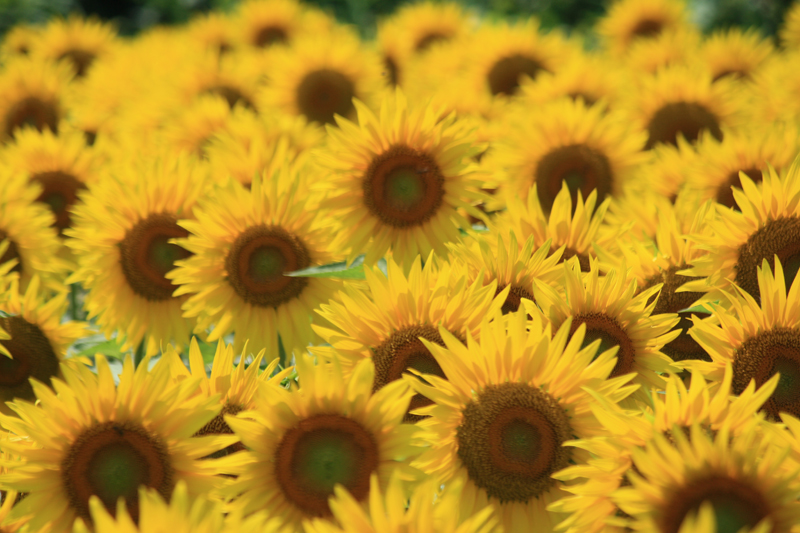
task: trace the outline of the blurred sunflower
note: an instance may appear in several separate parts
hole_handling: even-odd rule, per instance
[[[73,227],[64,231],[77,260],[79,268],[67,279],[68,283],[80,282],[88,291],[84,301],[85,309],[109,339],[115,332],[124,349],[141,347],[149,354],[155,353],[162,342],[187,343],[195,320],[182,316],[181,307],[187,298],[172,294],[178,287],[164,275],[174,268],[176,260],[190,256],[190,252],[170,241],[188,234],[178,223],[178,219],[190,217],[197,198],[203,193],[207,180],[205,169],[186,156],[176,156],[167,153],[156,159],[145,158],[129,165],[119,165],[114,173],[92,187],[72,213]]]
[[[7,332],[11,338],[0,341],[11,357],[0,354],[0,413],[11,414],[5,402],[16,398],[33,401],[35,397],[30,378],[49,386],[52,378],[60,375],[59,362],[65,358],[68,346],[87,334],[85,323],[73,321],[61,321],[68,307],[67,292],[63,290],[50,297],[41,289],[38,276],[34,276],[26,290],[20,291],[18,279],[12,279],[9,286],[0,296],[0,328]]]
[[[621,196],[616,197],[610,209],[610,218],[617,211],[621,204],[625,204],[625,209],[636,208],[633,204],[638,203],[638,209],[652,207],[650,202],[643,201],[639,196],[648,194],[644,190],[650,191],[674,203],[677,198],[687,179],[688,168],[695,163],[698,158],[697,151],[684,137],[678,135],[676,145],[659,143],[650,148],[650,158],[636,168],[628,182],[628,186]],[[655,232],[655,225],[645,229],[650,233]],[[713,138],[709,135],[702,135],[701,141]]]
[[[646,243],[653,240],[658,229],[657,225],[659,213],[664,209],[669,209],[672,204],[671,199],[659,193],[643,181],[643,176],[651,177],[646,173],[652,165],[643,165],[635,174],[635,179],[630,186],[624,190],[620,196],[613,197],[598,233],[597,239],[604,242],[614,250],[619,244],[641,241]],[[682,179],[682,168],[670,168],[665,166],[656,168],[669,177],[677,173],[678,179]]]
[[[237,27],[232,17],[227,14],[214,11],[197,15],[188,22],[185,29],[187,39],[196,44],[203,50],[210,50],[220,54],[231,52],[235,49],[237,42]]]
[[[429,255],[423,269],[419,255],[413,263],[407,277],[400,266],[390,259],[386,276],[376,268],[365,267],[367,289],[347,284],[336,299],[320,306],[317,312],[336,329],[314,326],[315,331],[330,345],[311,348],[312,353],[328,360],[336,359],[348,377],[356,363],[370,357],[375,364],[375,381],[372,389],[377,390],[398,379],[411,368],[447,379],[445,375],[420,339],[443,345],[438,328],[443,328],[460,338],[477,334],[481,321],[500,309],[510,291],[497,291],[497,282],[483,283],[482,279],[468,280],[463,265],[439,264],[434,255]],[[408,409],[431,404],[430,399],[415,394]],[[405,421],[417,421],[420,417],[406,413]]]
[[[370,491],[370,478],[377,474],[380,490],[385,491],[393,475],[398,474],[406,481],[418,476],[408,464],[420,451],[413,438],[416,426],[401,423],[412,395],[405,381],[398,380],[373,393],[374,369],[371,360],[363,360],[357,364],[347,381],[338,363],[316,365],[310,357],[301,354],[295,361],[300,386],[291,390],[280,388],[257,396],[257,409],[224,418],[248,450],[219,460],[220,465],[236,465],[238,476],[223,492],[234,498],[229,504],[229,512],[248,515],[260,510],[281,519],[282,525],[298,531],[303,520],[316,517],[329,518],[333,514],[328,502],[337,484],[342,485],[357,502],[365,502],[379,495]]]
[[[295,40],[301,37],[323,33],[332,30],[334,26],[334,20],[319,10],[294,0],[247,0],[238,5],[234,26],[238,29],[245,43],[254,47],[265,48],[280,44],[294,44]]]
[[[670,358],[660,351],[663,346],[677,337],[679,332],[670,330],[680,322],[677,313],[652,314],[656,302],[648,303],[652,296],[657,295],[662,286],[658,284],[638,293],[636,280],[625,270],[612,270],[601,277],[597,261],[592,261],[589,272],[584,275],[577,259],[571,259],[564,264],[565,274],[565,298],[552,287],[535,279],[535,301],[556,328],[566,323],[570,324],[568,332],[570,339],[584,323],[586,328],[582,346],[586,346],[595,341],[600,340],[599,353],[617,347],[617,361],[610,374],[612,378],[633,374],[632,383],[642,385],[626,403],[635,406],[634,400],[649,404],[649,388],[663,389],[665,384],[663,375],[678,371]],[[532,310],[533,305],[525,305]]]
[[[238,106],[254,112],[259,109],[257,98],[258,90],[263,84],[263,60],[253,54],[228,54],[221,57],[214,53],[208,52],[204,54],[196,54],[192,59],[192,64],[187,73],[179,78],[181,86],[176,104],[182,105],[204,95],[213,95],[221,97],[226,101],[231,110]]]
[[[53,379],[53,386],[57,393],[39,382],[31,383],[38,402],[14,401],[10,405],[20,418],[0,414],[0,423],[9,431],[19,436],[26,436],[33,445],[0,440],[2,449],[20,456],[21,460],[11,471],[0,476],[0,480],[5,486],[29,494],[11,510],[11,519],[30,516],[29,528],[34,531],[70,532],[77,517],[91,524],[90,498],[95,495],[110,514],[116,514],[118,498],[124,498],[124,505],[134,520],[138,519],[140,506],[138,490],[141,485],[154,489],[165,499],[170,498],[176,482],[183,480],[192,496],[210,495],[225,482],[214,462],[199,460],[231,443],[235,438],[231,436],[191,437],[218,413],[218,399],[193,395],[197,380],[187,380],[173,386],[167,365],[157,365],[149,372],[149,356],[135,370],[131,357],[125,360],[117,385],[105,358],[98,353],[95,357],[97,373],[85,365],[62,366],[63,379]]]
[[[603,202],[607,196],[619,194],[635,168],[646,156],[642,151],[646,138],[642,131],[630,128],[625,116],[608,110],[601,104],[588,107],[585,102],[563,98],[529,111],[527,104],[509,107],[504,138],[497,141],[490,152],[481,162],[488,170],[502,174],[501,190],[506,197],[515,197],[525,202],[533,184],[537,185],[538,198],[544,212],[550,212],[563,183],[568,186],[574,204],[579,190],[585,199],[595,190],[598,202]]]
[[[792,123],[800,119],[800,104],[797,100],[800,95],[800,75],[797,75],[792,67],[800,58],[800,49],[789,49],[780,54],[776,54],[771,60],[764,63],[761,68],[752,73],[751,79],[745,86],[746,93],[750,101],[748,112],[748,120],[760,124],[768,124],[774,122],[787,122]]]
[[[776,54],[775,48],[772,42],[762,37],[760,33],[753,29],[732,28],[727,30],[715,32],[704,41],[699,52],[699,58],[707,67],[715,81],[727,76],[740,80],[749,80],[755,71]]]
[[[31,57],[67,62],[73,70],[78,78],[84,77],[93,63],[98,59],[109,53],[115,44],[116,36],[116,31],[113,26],[95,19],[84,19],[77,16],[72,16],[66,19],[55,18],[50,21],[40,30],[36,40],[32,44],[30,52]]]
[[[17,130],[24,126],[32,126],[41,131],[48,129],[56,133],[60,120],[66,115],[63,103],[64,94],[73,77],[70,65],[41,60],[35,61],[26,57],[12,58],[5,64],[0,79],[0,139],[7,140],[13,136]]]
[[[23,23],[17,23],[4,34],[0,48],[0,52],[4,58],[11,57],[18,55],[28,55],[39,35],[40,27]]]
[[[197,97],[175,116],[166,121],[161,132],[165,144],[177,152],[183,152],[196,155],[200,158],[206,157],[206,148],[215,134],[225,132],[234,115],[251,114],[242,106],[237,106],[232,110],[223,96],[212,94],[206,94]]]
[[[646,73],[652,75],[661,69],[669,66],[684,65],[691,62],[697,49],[701,46],[702,37],[699,31],[692,26],[671,31],[663,32],[649,39],[641,39],[631,44],[623,58],[624,64],[635,74],[640,75]]]
[[[784,15],[783,24],[780,30],[780,40],[785,48],[793,50],[800,48],[800,4],[793,4],[787,10]]]
[[[643,39],[651,39],[665,32],[689,27],[687,4],[682,0],[617,0],[608,9],[606,14],[597,24],[597,31],[604,38],[607,49],[613,54],[618,55],[628,50],[633,43]]]
[[[585,327],[580,328],[575,338],[568,342],[569,322],[556,331],[552,339],[550,325],[545,326],[538,312],[529,322],[523,309],[494,321],[484,323],[478,340],[469,335],[466,346],[442,327],[440,333],[446,347],[423,341],[450,380],[425,374],[425,382],[410,376],[405,377],[415,391],[433,400],[435,405],[417,409],[416,413],[430,416],[417,423],[417,437],[430,446],[413,464],[427,473],[438,483],[464,483],[459,514],[463,520],[489,505],[493,508],[505,531],[552,531],[558,519],[546,511],[546,506],[563,494],[561,484],[550,477],[581,455],[581,451],[562,445],[575,438],[585,438],[603,433],[602,426],[590,408],[598,395],[615,404],[629,395],[636,386],[626,385],[631,375],[606,380],[614,364],[614,355],[606,351],[593,360],[598,343],[581,349]]]
[[[197,319],[196,332],[202,334],[213,327],[206,340],[213,342],[234,331],[234,350],[239,351],[247,340],[254,348],[266,347],[269,359],[278,354],[279,338],[287,354],[302,350],[317,337],[311,327],[313,309],[331,297],[340,284],[337,280],[312,277],[291,277],[284,274],[331,262],[334,258],[328,248],[335,228],[330,218],[321,217],[317,196],[308,194],[308,175],[305,169],[283,166],[271,175],[265,173],[254,180],[250,191],[233,181],[208,192],[194,211],[195,220],[182,220],[180,224],[187,238],[177,241],[193,255],[176,263],[177,267],[167,278],[179,286],[174,296],[186,295],[183,315]]]
[[[407,269],[418,255],[426,257],[434,250],[440,257],[448,254],[444,243],[458,241],[460,228],[469,229],[469,223],[457,210],[482,219],[483,215],[471,204],[483,198],[477,166],[469,159],[478,153],[472,134],[453,114],[442,119],[439,110],[429,106],[410,106],[399,88],[395,94],[383,99],[379,116],[357,100],[359,125],[339,119],[339,128],[330,128],[327,146],[316,154],[317,163],[331,173],[318,187],[328,193],[323,205],[331,210],[331,216],[341,222],[341,230],[332,246],[349,253],[349,262],[362,253],[366,254],[365,264],[373,264],[389,250],[396,261]]]

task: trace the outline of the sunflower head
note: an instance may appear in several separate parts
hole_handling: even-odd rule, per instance
[[[268,48],[278,45],[293,44],[295,40],[302,37],[331,31],[335,25],[332,18],[320,10],[307,5],[303,5],[296,0],[247,0],[238,6],[235,27],[241,28],[241,37],[246,45],[257,48]]]
[[[604,18],[598,22],[598,32],[604,37],[608,50],[615,54],[620,54],[626,51],[635,42],[656,37],[663,33],[687,27],[689,23],[686,3],[682,1],[668,0],[617,0],[610,7]]]
[[[96,19],[83,19],[76,16],[72,16],[66,19],[53,19],[41,29],[38,37],[31,49],[31,56],[46,59],[66,62],[72,69],[78,78],[85,77],[93,63],[99,58],[109,53],[115,44],[116,30],[113,26]]]
[[[708,37],[704,42],[700,52],[701,60],[707,65],[715,80],[725,77],[730,77],[741,80],[751,79],[755,71],[775,54],[775,49],[772,43],[764,38],[756,31],[752,29],[748,30],[735,28],[722,32],[717,32]]]

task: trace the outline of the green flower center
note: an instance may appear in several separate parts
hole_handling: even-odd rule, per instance
[[[249,259],[249,266],[248,275],[257,282],[267,282],[275,279],[283,274],[286,264],[286,260],[278,247],[266,246],[254,250]]]
[[[408,168],[400,168],[394,170],[387,178],[386,182],[385,197],[385,201],[393,208],[399,210],[408,210],[412,209],[424,198],[425,192],[425,183],[422,177],[412,169]]]

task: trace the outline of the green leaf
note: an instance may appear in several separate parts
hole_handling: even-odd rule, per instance
[[[110,339],[96,344],[92,343],[76,352],[76,355],[91,357],[98,353],[105,355],[107,357],[119,359],[121,360],[131,352],[127,351],[122,351],[121,346],[116,339]]]
[[[213,364],[214,358],[216,351],[217,343],[210,343],[197,339],[197,343],[203,358],[203,362],[207,365]],[[188,349],[186,352],[187,361],[188,363]]]
[[[682,310],[680,311],[683,312],[689,312],[701,314],[711,314],[714,312],[709,308],[708,308],[701,304],[693,307]]]
[[[291,277],[312,277],[334,279],[355,279],[364,280],[365,276],[363,267],[364,255],[358,257],[348,266],[346,262],[339,262],[326,265],[312,267],[305,269],[283,274]]]

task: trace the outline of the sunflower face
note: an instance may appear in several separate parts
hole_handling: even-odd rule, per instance
[[[650,149],[658,143],[665,143],[677,146],[677,140],[679,135],[683,136],[687,141],[692,142],[696,141],[702,131],[708,131],[716,140],[723,140],[719,120],[709,109],[701,104],[693,102],[675,102],[666,104],[654,113],[647,126],[648,138],[645,148]]]
[[[321,69],[308,73],[301,81],[297,88],[296,100],[299,110],[308,120],[324,124],[335,124],[334,115],[350,116],[354,109],[352,100],[355,95],[354,84],[341,72],[330,69]]]
[[[61,235],[66,227],[70,227],[71,223],[69,210],[77,201],[77,196],[80,191],[86,189],[86,185],[73,176],[63,172],[56,171],[42,173],[31,176],[30,180],[41,185],[43,191],[36,200],[48,205],[55,216],[55,225]]]
[[[492,95],[504,95],[509,96],[516,93],[524,76],[534,79],[540,71],[547,71],[544,67],[536,58],[520,54],[515,54],[509,56],[503,57],[496,61],[490,68],[487,74],[486,82]]]
[[[774,256],[778,257],[784,267],[784,274],[787,287],[792,284],[800,267],[800,217],[792,216],[767,221],[765,225],[749,236],[747,241],[739,247],[739,258],[736,265],[735,283],[744,290],[753,296],[758,297],[760,293],[758,283],[757,270],[765,258],[774,268]]]
[[[56,102],[47,100],[34,96],[30,96],[15,103],[6,112],[4,119],[5,129],[5,133],[7,137],[12,137],[15,131],[26,126],[32,126],[41,132],[47,130],[54,132],[58,132],[58,123],[60,115]]]
[[[600,345],[598,349],[598,354],[614,347],[619,347],[617,354],[617,362],[609,377],[616,377],[633,371],[635,355],[635,349],[629,336],[614,317],[601,313],[579,313],[574,316],[570,331],[571,337],[581,324],[586,324],[586,331],[582,347],[586,347],[596,340],[600,340]]]
[[[30,323],[21,316],[0,317],[0,328],[11,334],[11,339],[2,341],[3,346],[8,350],[12,358],[0,354],[0,398],[4,402],[19,398],[32,401],[35,397],[28,379],[33,378],[44,383],[49,384],[52,378],[58,375],[60,358],[55,352],[48,338],[37,325]]]
[[[598,200],[601,201],[612,192],[613,180],[612,172],[608,159],[605,154],[583,144],[574,144],[557,148],[550,152],[540,159],[536,168],[536,177],[537,189],[542,207],[549,212],[563,183],[567,184],[574,203],[577,199],[577,194],[579,190],[583,197],[587,197],[593,190],[597,190]]]

